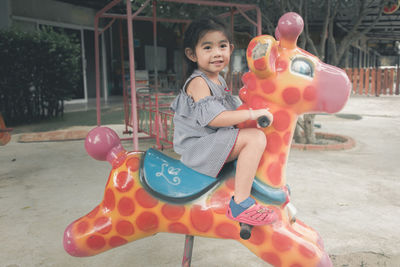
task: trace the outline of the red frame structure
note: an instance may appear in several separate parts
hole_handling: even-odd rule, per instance
[[[133,150],[138,152],[138,122],[135,77],[134,52],[133,29],[133,20],[153,21],[154,54],[157,58],[157,22],[166,22],[183,23],[187,24],[191,21],[179,19],[158,18],[156,10],[157,4],[157,0],[146,0],[144,4],[132,15],[131,0],[126,0],[126,14],[116,14],[106,12],[123,0],[113,0],[97,13],[95,17],[95,45],[96,99],[97,121],[97,125],[101,126],[100,91],[100,70],[99,47],[99,36],[110,27],[114,23],[116,19],[126,19],[127,21],[129,55],[130,85],[131,116],[133,139]],[[257,27],[257,35],[261,35],[261,11],[257,5],[233,3],[229,3],[218,1],[192,0],[158,0],[158,1],[211,6],[236,8],[230,12],[218,15],[224,17],[231,16],[231,25],[233,33],[233,16],[238,13],[248,20],[252,24]],[[159,112],[158,108],[157,67],[155,64],[154,68],[155,74],[155,89],[156,93],[155,97],[156,107],[156,121],[158,122],[157,117]],[[151,2],[153,3],[153,17],[138,16]],[[102,18],[110,18],[112,19],[100,32],[99,27],[99,20]],[[245,12],[250,10],[256,10],[257,18],[254,22]],[[157,144],[160,145],[158,123],[155,123]],[[123,78],[123,87],[125,82]]]

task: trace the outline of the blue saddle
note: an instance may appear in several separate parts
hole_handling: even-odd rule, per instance
[[[235,172],[235,162],[225,164],[217,178],[211,177],[200,173],[184,165],[181,161],[171,158],[160,152],[154,149],[148,149],[145,154],[141,169],[140,180],[144,188],[152,195],[164,201],[172,203],[181,204],[191,201],[198,198],[225,179],[234,176]],[[267,203],[276,204],[280,204],[286,202],[286,194],[282,190],[273,188],[263,183],[256,178],[253,183],[252,194],[257,198]]]

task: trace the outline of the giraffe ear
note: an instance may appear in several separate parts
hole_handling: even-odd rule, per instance
[[[248,65],[250,70],[254,73],[260,78],[266,78],[276,73],[275,66],[275,62],[278,56],[277,41],[271,36],[267,35],[264,35],[253,38],[249,44],[247,50],[247,59]]]

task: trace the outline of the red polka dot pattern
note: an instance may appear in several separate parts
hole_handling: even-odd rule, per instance
[[[121,192],[125,192],[129,191],[132,187],[134,183],[132,176],[127,173],[129,172],[123,171],[119,173],[118,174],[115,180],[115,186],[117,190]]]
[[[116,225],[116,231],[121,235],[125,236],[129,236],[134,234],[134,227],[132,223],[128,221],[124,220],[120,220]]]
[[[252,230],[251,239],[250,237],[249,242],[255,245],[260,245],[264,243],[266,241],[267,237],[265,231],[260,227],[254,227]]]
[[[127,168],[132,172],[136,172],[139,168],[140,164],[140,159],[136,157],[133,157],[129,159],[126,164]]]
[[[281,153],[279,156],[279,161],[282,165],[285,164],[286,160],[286,154],[285,153]]]
[[[158,224],[159,224],[158,218],[154,213],[148,212],[142,212],[138,217],[136,221],[138,227],[141,231],[148,232],[155,230],[158,228]]]
[[[267,135],[267,144],[266,151],[273,154],[279,153],[281,149],[282,145],[282,139],[278,133],[274,132],[271,132],[273,133]]]
[[[109,211],[113,211],[115,207],[115,198],[114,193],[111,189],[107,189],[105,193],[104,200],[103,199],[103,204],[104,208],[108,210]]]
[[[217,226],[215,231],[217,235],[223,238],[238,239],[239,237],[239,229],[232,224],[230,223],[222,223],[218,225]]]
[[[100,217],[95,220],[94,225],[97,231],[98,232],[102,234],[106,234],[110,232],[112,228],[111,221],[111,219],[103,216],[104,217]]]
[[[127,197],[122,197],[124,198],[121,198],[118,204],[118,209],[119,213],[123,216],[129,216],[133,214],[135,210],[135,205],[132,199],[131,199]]]
[[[304,90],[303,94],[303,98],[308,101],[312,101],[316,100],[317,95],[317,91],[315,87],[313,86],[307,86]]]
[[[112,247],[116,247],[126,244],[128,241],[121,237],[117,236],[114,236],[110,238],[109,245]]]
[[[137,201],[139,204],[140,205],[145,208],[151,208],[155,207],[158,203],[159,201],[151,196],[144,188],[139,188],[135,194],[135,197]]]
[[[281,164],[278,162],[274,162],[270,164],[267,169],[267,175],[272,185],[279,185],[281,181]]]
[[[286,104],[291,105],[293,105],[299,102],[301,96],[300,91],[298,88],[293,87],[289,87],[283,90],[282,96]]]
[[[252,90],[250,91],[256,90],[257,83],[256,78],[256,77],[253,73],[247,72],[242,76],[242,80],[248,90]]]
[[[106,243],[105,239],[101,236],[97,235],[90,235],[86,241],[88,247],[94,250],[98,250],[102,249],[105,245]]]
[[[261,71],[266,69],[266,63],[264,58],[258,58],[260,59],[254,60],[254,66],[257,70]]]
[[[239,96],[242,102],[246,103],[248,100],[248,89],[244,87],[242,87],[239,92]]]
[[[279,251],[286,251],[290,250],[293,246],[293,240],[288,236],[284,234],[278,232],[274,232],[272,235],[271,239],[272,241],[272,245]]]
[[[189,229],[184,224],[177,222],[175,223],[173,223],[168,226],[168,231],[172,232],[173,233],[185,234],[189,234]]]
[[[261,255],[261,258],[265,261],[269,263],[273,266],[276,267],[280,267],[281,265],[281,261],[279,257],[276,253],[270,252],[266,252]]]
[[[268,104],[264,98],[260,96],[256,95],[251,98],[250,108],[257,109],[268,108]]]
[[[260,84],[261,84],[261,88],[263,92],[267,94],[271,94],[275,92],[276,88],[275,83],[270,80],[262,80]]]
[[[230,195],[227,191],[223,191],[221,190],[213,194],[210,200],[210,206],[215,213],[220,214],[225,214],[226,212],[226,210],[230,200]]]
[[[213,224],[213,214],[210,209],[209,211],[208,209],[204,210],[202,208],[200,205],[195,205],[191,208],[190,212],[190,216],[191,222],[194,228],[199,231],[202,232],[206,232],[210,230]]]
[[[86,221],[82,221],[77,224],[77,229],[78,233],[83,234],[87,232],[85,231],[87,231],[89,227],[89,223]]]
[[[179,220],[183,215],[185,211],[185,207],[176,205],[164,204],[161,210],[163,216],[169,220],[174,221]]]
[[[315,249],[309,245],[305,243],[300,245],[299,246],[299,250],[301,254],[307,258],[311,259],[315,257],[316,255]]]
[[[290,125],[291,121],[291,118],[288,112],[284,110],[279,110],[273,114],[274,119],[272,124],[275,129],[279,131],[283,131],[287,130]]]

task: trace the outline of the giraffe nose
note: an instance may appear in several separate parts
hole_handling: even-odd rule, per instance
[[[73,234],[72,233],[72,227],[74,223],[71,223],[66,229],[64,233],[63,244],[65,251],[71,255],[71,256],[78,257],[82,257],[89,256],[85,252],[79,249],[76,245]]]
[[[322,63],[319,72],[317,83],[317,88],[320,88],[317,103],[316,110],[330,113],[334,113],[339,111],[343,108],[349,97],[351,86],[351,84],[346,73],[341,69],[334,66]]]

